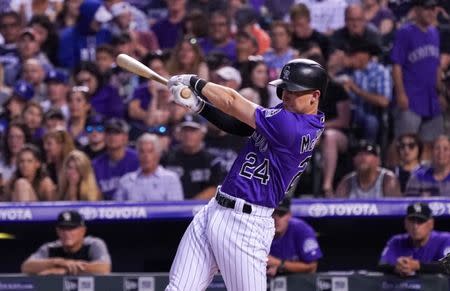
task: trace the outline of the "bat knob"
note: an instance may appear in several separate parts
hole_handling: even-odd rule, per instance
[[[192,93],[190,89],[189,88],[186,88],[182,89],[180,94],[182,98],[185,98],[186,99],[190,97]]]

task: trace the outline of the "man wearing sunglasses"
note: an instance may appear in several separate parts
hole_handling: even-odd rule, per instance
[[[425,203],[415,203],[408,206],[404,225],[407,233],[396,235],[389,240],[382,253],[379,265],[379,269],[386,272],[392,272],[404,277],[408,276],[412,276],[418,273],[445,273],[444,266],[439,263],[439,259],[450,252],[450,233],[434,231],[434,221],[430,207]]]

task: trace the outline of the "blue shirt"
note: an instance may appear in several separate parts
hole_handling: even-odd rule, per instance
[[[97,158],[93,160],[93,166],[97,181],[101,191],[103,194],[104,200],[111,200],[119,184],[120,178],[126,174],[137,170],[139,166],[138,156],[136,151],[128,148],[125,152],[123,159],[118,161],[111,161],[107,153],[102,154]]]
[[[214,51],[218,51],[223,53],[233,62],[237,61],[236,50],[236,41],[231,39],[225,44],[220,46],[214,44],[212,40],[209,38],[204,38],[199,40],[200,47],[201,47],[205,55],[207,55],[211,52]]]
[[[319,138],[324,128],[325,116],[321,113],[314,115],[298,114],[284,109],[282,102],[275,107],[268,109],[260,107],[256,109],[255,115],[256,119],[256,129],[239,154],[223,183],[221,190],[229,195],[244,199],[248,202],[267,207],[275,208],[286,194],[294,190],[300,176],[305,169],[310,158],[316,142]]]
[[[175,23],[170,22],[168,18],[164,18],[157,22],[151,27],[156,36],[158,40],[159,45],[161,49],[171,48],[175,47],[176,43],[180,40],[183,34],[182,30],[184,24],[183,22]]]
[[[444,232],[432,231],[428,242],[423,246],[418,248],[414,247],[408,234],[401,234],[393,236],[388,242],[381,255],[380,264],[386,264],[395,265],[399,257],[410,257],[422,263],[428,263],[435,262],[450,252],[450,233]]]
[[[270,253],[273,256],[283,260],[298,261],[309,263],[316,261],[322,257],[322,253],[319,246],[314,230],[303,220],[296,218],[291,218],[286,231],[282,236],[274,238],[272,242]]]
[[[411,174],[411,176],[407,183],[406,187],[405,194],[409,196],[450,196],[450,174],[441,181],[437,181],[434,177],[434,168],[427,166],[423,166]]]

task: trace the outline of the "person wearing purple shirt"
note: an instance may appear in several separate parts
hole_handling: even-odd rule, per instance
[[[166,1],[168,10],[168,16],[156,22],[152,27],[152,29],[156,36],[158,40],[159,45],[161,49],[168,49],[173,48],[178,41],[183,36],[184,18],[186,13],[185,4],[186,0],[169,0],[171,1]]]
[[[317,261],[323,256],[317,240],[315,232],[310,225],[300,219],[292,217],[290,209],[291,202],[290,198],[286,197],[281,201],[279,205],[275,210],[273,215],[275,222],[275,236],[271,246],[270,254],[268,258],[268,267],[267,272],[268,276],[273,276],[285,273],[314,273],[317,269]]]
[[[423,160],[429,160],[432,141],[444,132],[444,124],[440,102],[446,103],[438,93],[440,86],[440,42],[438,29],[434,27],[436,0],[416,0],[414,8],[416,17],[415,22],[406,24],[396,32],[393,48],[391,52],[391,59],[393,63],[393,77],[395,90],[397,115],[396,113],[394,123],[396,137],[406,133],[418,133],[424,143]]]
[[[418,203],[409,204],[407,210],[407,214],[404,222],[405,228],[407,233],[395,235],[389,240],[382,253],[379,263],[378,268],[383,271],[388,272],[393,272],[401,276],[411,276],[417,273],[445,273],[445,270],[438,260],[446,255],[450,252],[450,233],[434,231],[434,221],[430,207],[425,203]]]
[[[93,160],[93,166],[98,184],[105,200],[111,200],[118,187],[119,179],[126,174],[137,170],[139,166],[138,156],[135,150],[128,148],[127,149],[129,125],[122,119],[112,118],[106,122],[105,126],[106,138],[106,152]]]
[[[267,286],[266,275],[267,261],[271,244],[275,231],[272,215],[274,209],[286,195],[291,195],[312,154],[315,144],[324,129],[325,115],[317,110],[319,102],[326,90],[328,79],[327,71],[316,62],[306,59],[295,59],[284,65],[279,78],[270,84],[276,86],[277,96],[283,101],[273,108],[264,108],[250,101],[232,89],[209,82],[192,75],[176,75],[170,79],[168,85],[177,103],[197,112],[218,127],[230,133],[249,137],[245,146],[240,152],[223,183],[218,189],[214,198],[196,214],[181,241],[170,272],[170,282],[165,291],[178,290],[205,290],[211,281],[216,271],[220,270],[227,289],[244,291],[265,290]],[[188,98],[182,98],[181,91],[190,88],[192,92]]]

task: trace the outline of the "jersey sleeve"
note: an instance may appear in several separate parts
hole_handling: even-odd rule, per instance
[[[298,243],[298,251],[300,260],[304,262],[309,263],[316,261],[322,257],[322,253],[318,243],[317,238],[313,229],[309,227],[303,229],[302,233],[297,232],[297,236],[301,238]]]
[[[38,250],[32,254],[30,256],[28,259],[36,260],[43,259],[48,259],[49,257],[49,245],[47,244],[43,244]]]
[[[91,259],[91,262],[100,262],[107,263],[111,264],[111,259],[106,245],[104,241],[98,238],[92,238],[92,242],[91,246],[89,250],[89,254]]]
[[[256,126],[256,131],[266,138],[269,143],[276,146],[280,146],[281,148],[290,147],[294,143],[297,136],[296,132],[297,128],[293,128],[298,124],[298,121],[295,113],[290,112],[280,107],[272,108],[269,109],[261,107],[258,107],[255,112]]]
[[[397,31],[395,35],[393,47],[391,51],[391,55],[390,56],[391,60],[394,64],[403,65],[406,63],[407,57],[406,53],[407,53],[405,34],[405,29],[401,29]]]
[[[381,257],[379,263],[380,265],[383,264],[395,265],[399,256],[398,252],[397,251],[397,241],[395,238],[391,238],[393,239],[389,240],[382,252]]]

